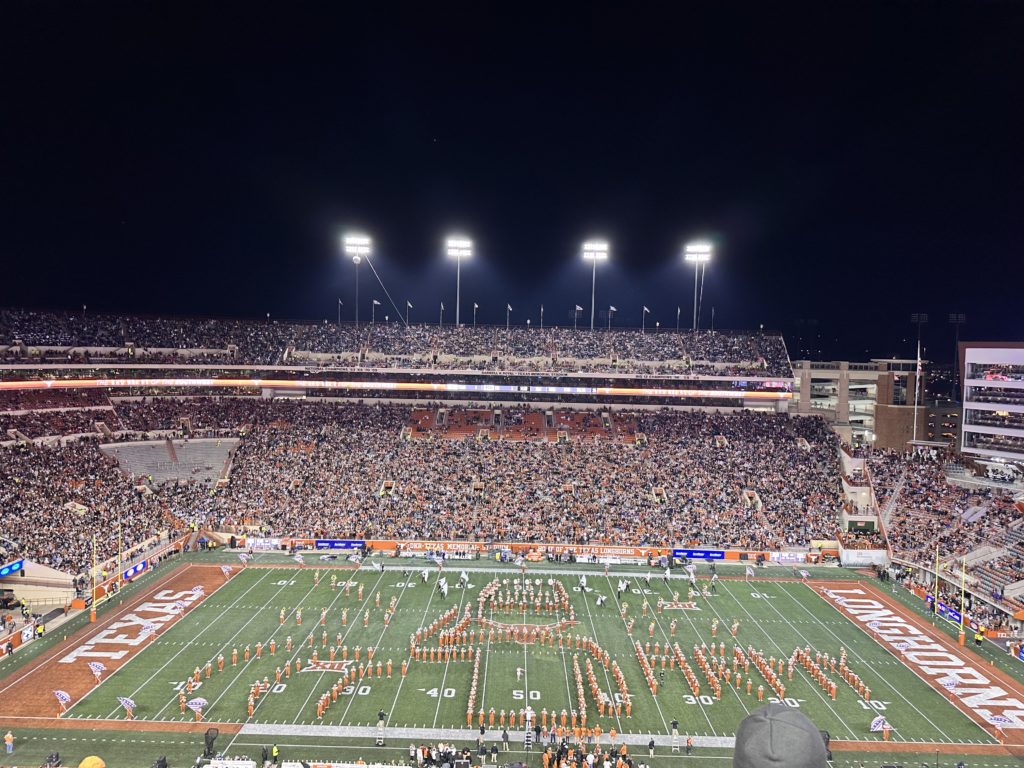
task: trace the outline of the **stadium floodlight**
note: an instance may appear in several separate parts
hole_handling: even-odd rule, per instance
[[[456,323],[456,328],[458,328],[460,323],[460,291],[461,269],[461,260],[464,258],[470,258],[473,254],[473,245],[472,240],[462,237],[449,237],[446,241],[446,253],[449,258],[455,258],[457,263]]]
[[[609,257],[609,244],[605,241],[594,240],[584,241],[582,248],[582,255],[583,259],[592,262],[592,292],[590,328],[594,331],[595,304],[596,294],[596,270],[598,261],[606,261]]]
[[[703,278],[707,263],[711,260],[713,252],[713,246],[710,242],[700,241],[685,244],[684,251],[684,261],[695,264],[694,296],[693,331],[698,330],[699,312],[698,287],[698,272],[700,280],[702,297]]]
[[[344,253],[350,257],[355,267],[355,320],[357,328],[359,323],[358,311],[359,307],[359,266],[363,259],[369,257],[372,252],[372,238],[363,234],[351,233],[343,236],[342,245]]]

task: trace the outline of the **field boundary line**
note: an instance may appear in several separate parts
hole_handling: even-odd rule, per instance
[[[918,630],[930,640],[943,646],[949,653],[954,654],[981,669],[1019,698],[1024,698],[1024,692],[1019,685],[997,667],[966,649],[960,647],[941,631],[932,626],[872,585],[861,581],[856,583],[866,597],[876,600],[901,619]],[[859,621],[852,621],[860,630],[910,670],[929,687],[949,702],[966,717],[977,725],[989,738],[993,738],[988,729],[992,725],[981,719],[980,715],[967,708],[958,697],[946,694],[945,690],[923,677],[915,666],[908,663],[895,654],[895,650],[875,637]],[[843,616],[849,618],[838,603],[825,597],[816,591],[817,595]],[[1020,742],[1015,742],[1015,746],[1020,746]],[[1011,732],[1015,729],[1007,729]]]
[[[606,575],[605,577],[608,582],[609,590],[616,594],[615,600],[624,631],[626,626],[626,621],[622,616],[622,610],[617,591],[612,584],[610,576]],[[636,651],[633,640],[630,634],[626,631],[626,636],[629,649],[629,653],[627,657],[635,661],[638,669],[640,667],[639,661],[636,657]],[[665,734],[670,732],[669,724],[666,719],[656,696],[652,692],[651,697],[654,702],[665,729]],[[709,718],[709,725],[712,729],[712,734],[717,735],[714,727],[711,723]],[[642,668],[640,677],[642,686],[647,683],[643,679]],[[617,715],[616,714],[617,722],[620,722]]]
[[[440,708],[444,700],[443,693],[449,667],[450,660],[445,662],[445,666],[441,682],[439,688],[439,696],[432,727],[436,727],[437,719],[439,715]],[[456,613],[454,624],[458,623],[462,617],[463,604],[466,596],[469,590],[464,588],[461,593],[458,610]],[[439,627],[438,632],[439,636],[443,629]]]
[[[694,621],[690,616],[688,611],[682,610],[683,616],[690,625],[696,636],[698,641],[702,646],[705,645],[701,632]],[[726,684],[725,687],[731,689],[737,700],[740,704],[746,714],[749,715],[750,711],[739,692],[732,685]],[[727,624],[709,600],[709,606],[718,618],[722,620],[724,626]],[[710,719],[705,711],[704,706],[699,700],[699,696],[695,696],[702,711],[710,723]],[[659,630],[664,637],[665,635],[664,630],[659,619],[658,624]],[[652,615],[656,615],[656,607],[651,607]],[[673,598],[674,596],[670,589],[668,597]],[[660,586],[656,588],[659,594],[661,590]],[[667,642],[672,638],[666,637]],[[680,670],[681,675],[683,670]]]
[[[146,686],[173,661],[190,648],[190,643],[182,646],[180,650],[168,659],[147,678],[144,682],[139,685],[129,694],[129,698],[133,697]],[[257,586],[266,576],[264,575],[238,596],[231,605],[235,604],[246,594]],[[204,597],[197,605],[201,604],[214,595],[229,582],[225,582],[212,592]],[[211,621],[193,637],[193,641],[215,625]],[[126,664],[118,668],[115,673],[119,672],[129,663],[143,654],[139,653],[130,658]],[[158,717],[168,705],[164,704],[153,717]],[[115,707],[107,717],[112,718],[119,708]],[[85,699],[84,696],[76,705]],[[151,646],[147,645],[145,650]]]
[[[241,676],[246,670],[248,662],[243,662],[236,674],[215,699],[209,703],[208,708],[212,709],[218,702],[222,700],[235,685]],[[290,618],[296,615],[298,611],[302,609],[302,604],[317,587],[316,579],[314,583],[286,615],[286,618]],[[281,627],[285,624],[278,623],[274,628],[263,644],[267,645],[281,631]],[[236,637],[240,631],[259,616],[258,610],[232,637]],[[301,652],[302,640],[300,640],[297,645],[293,658]],[[284,588],[292,585],[288,584],[280,585],[274,596],[276,597]],[[310,637],[316,630],[312,629],[306,638]],[[166,706],[165,707],[173,703],[173,696]],[[222,647],[226,649],[227,644],[229,643],[225,642]],[[264,604],[264,608],[269,604],[269,600]],[[339,590],[339,598],[342,592]]]
[[[950,742],[954,741],[942,728],[933,721],[895,686],[888,682],[881,674],[876,672],[860,653],[851,647],[850,652],[867,668],[877,675],[893,693],[905,702],[937,731],[943,735]],[[784,586],[781,590],[803,609],[807,613],[815,618],[814,614],[790,592]],[[833,637],[842,642],[838,635],[832,630],[823,624],[826,631]],[[826,602],[833,602],[826,599],[815,591],[815,595]],[[916,670],[912,670],[919,679],[921,675],[916,675]],[[904,666],[910,666],[901,660]],[[899,732],[894,727],[892,731]],[[840,612],[845,618],[850,619]]]
[[[853,741],[858,739],[853,731],[852,726],[844,719],[803,667],[794,665],[795,669],[801,673],[801,679],[805,678],[809,687],[821,700],[832,713],[838,722],[844,724]],[[750,621],[757,625],[757,621],[732,590],[723,584],[725,590],[747,616]],[[766,637],[777,649],[784,658],[791,658],[792,650],[788,656],[785,651],[770,633],[765,632]],[[770,605],[772,609],[781,617],[795,634],[806,641],[806,637],[793,626],[774,606]],[[770,603],[769,599],[761,602]]]
[[[377,581],[369,591],[366,600],[361,604],[360,608],[355,617],[358,621],[359,613],[367,610],[366,606],[369,602],[374,592],[379,590],[385,572],[381,571]],[[361,681],[357,679],[356,688],[349,697],[349,701],[341,717],[342,721],[347,716],[350,709],[356,698],[356,692]],[[302,707],[305,708],[321,683],[326,672],[321,672]],[[374,655],[376,656],[381,645],[384,635],[390,627],[390,624],[385,625],[377,641],[374,645]],[[404,582],[407,586],[403,587],[395,604],[396,609],[408,586],[408,579]],[[352,625],[348,627],[345,634],[342,639],[343,645],[349,634],[356,625],[356,621],[353,621]],[[297,723],[302,712],[301,708],[293,723]],[[367,665],[372,664],[372,661],[368,661]]]
[[[47,654],[30,663],[29,668],[17,670],[2,681],[3,685],[0,689],[0,694],[31,676],[66,652],[66,646],[84,642],[106,630],[111,625],[149,599],[167,583],[192,569],[197,564],[189,562],[180,564],[161,580],[153,584],[140,594],[135,596],[130,603],[111,615],[96,623],[89,623],[71,635],[66,640],[54,645]]]
[[[255,612],[232,636],[222,643],[217,653],[226,650],[231,641],[235,639],[248,625],[254,621],[259,614]],[[268,573],[258,579],[232,603],[232,606],[236,604],[241,597],[263,582],[267,575],[271,575],[269,571]],[[162,714],[165,709],[173,704],[175,698],[173,694],[166,703],[164,703],[156,715],[158,717]],[[285,585],[281,585],[271,598],[264,604],[264,608],[271,601],[269,600],[276,598],[285,587]],[[217,657],[216,653],[208,658],[204,664],[199,666],[205,666],[206,662],[212,663]],[[147,681],[147,685],[152,679],[156,673]],[[208,707],[212,708],[213,704],[212,702]],[[214,622],[211,622],[210,626],[214,626]],[[203,632],[205,632],[207,628],[204,628]],[[177,657],[178,653],[172,659]],[[168,660],[168,663],[172,660]]]
[[[390,722],[391,717],[397,703],[401,694],[402,689],[406,680],[406,676],[402,676],[391,705],[386,713],[386,723]],[[429,587],[429,596],[420,621],[420,627],[417,629],[422,629],[434,596],[437,591],[436,587]],[[429,571],[425,568],[414,572],[410,569],[409,576],[405,577],[407,580],[413,578],[416,574],[421,576],[425,572],[429,574]],[[412,671],[412,662],[414,658],[411,650],[407,657],[406,662],[408,666],[408,671]],[[421,583],[425,585],[430,585],[429,575],[426,579],[422,579]],[[483,689],[481,692],[481,702],[483,699]],[[438,578],[440,578],[440,572],[438,572]],[[416,630],[414,628],[413,636]]]

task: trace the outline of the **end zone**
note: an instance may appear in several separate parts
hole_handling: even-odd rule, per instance
[[[59,715],[61,708],[51,692],[58,688],[69,693],[76,703],[99,684],[87,665],[88,661],[100,661],[107,666],[106,677],[114,673],[142,651],[156,635],[156,631],[146,631],[144,627],[152,625],[162,630],[171,625],[227,582],[219,566],[189,564],[181,565],[129,601],[126,605],[95,624],[88,624],[22,669],[17,670],[0,682],[0,716],[13,717],[52,718]]]

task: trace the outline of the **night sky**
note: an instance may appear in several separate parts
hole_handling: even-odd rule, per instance
[[[681,264],[682,243],[708,237],[718,248],[705,284],[703,326],[715,307],[715,327],[782,329],[793,357],[852,358],[914,354],[910,312],[927,312],[926,355],[939,361],[953,356],[949,312],[966,312],[965,338],[1024,340],[1024,5],[1012,2],[768,3],[433,3],[7,2],[0,15],[0,306],[222,316],[335,319],[338,296],[352,317],[354,266],[338,254],[343,230],[362,229],[375,240],[374,263],[397,305],[413,302],[412,320],[436,322],[441,299],[454,317],[455,267],[441,252],[444,234],[459,229],[475,239],[476,257],[462,269],[463,320],[479,301],[481,322],[504,323],[506,301],[513,305],[512,323],[539,322],[569,324],[572,305],[590,306],[590,270],[578,256],[581,241],[597,235],[612,242],[612,261],[598,269],[597,307],[618,306],[617,324],[639,325],[644,303],[664,326],[692,312],[693,272]],[[368,270],[362,269],[361,316],[368,319],[373,297],[396,315]]]

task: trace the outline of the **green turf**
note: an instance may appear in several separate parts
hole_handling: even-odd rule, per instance
[[[464,729],[471,663],[413,663],[404,681],[399,672],[400,661],[407,655],[409,635],[447,609],[474,601],[481,587],[496,574],[470,571],[472,590],[452,589],[446,602],[428,585],[390,569],[383,575],[367,568],[352,577],[366,588],[361,604],[355,592],[331,591],[326,575],[314,589],[312,568],[247,569],[210,596],[139,655],[72,708],[70,718],[120,717],[116,696],[134,697],[138,719],[182,720],[175,688],[195,667],[223,652],[228,661],[226,668],[194,693],[211,701],[204,714],[211,720],[245,722],[247,689],[254,679],[274,676],[274,668],[289,658],[308,658],[309,648],[301,642],[312,629],[320,646],[319,610],[328,607],[329,644],[340,630],[348,647],[378,645],[376,659],[394,659],[393,678],[365,680],[333,704],[322,721],[316,719],[315,700],[337,677],[336,673],[305,672],[293,674],[282,689],[261,698],[252,723],[371,726],[380,708],[389,713],[389,725]],[[665,642],[673,616],[678,623],[677,640],[692,665],[692,645],[711,642],[710,619],[721,619],[717,640],[728,639],[727,624],[740,620],[739,641],[778,658],[806,645],[834,655],[845,645],[851,666],[872,687],[872,709],[840,681],[838,701],[832,702],[799,668],[787,686],[788,703],[800,706],[818,726],[840,739],[878,739],[868,732],[869,721],[881,711],[891,719],[895,740],[990,743],[989,736],[801,582],[721,580],[716,597],[697,600],[700,610],[651,612],[656,621],[653,641]],[[740,720],[757,705],[756,697],[727,687],[720,701],[711,698],[703,674],[694,668],[702,685],[701,698],[693,697],[680,671],[669,671],[656,699],[648,691],[616,605],[613,580],[590,574],[591,595],[574,591],[578,577],[559,576],[570,592],[578,623],[572,633],[593,636],[621,665],[634,700],[633,717],[599,719],[606,734],[613,725],[622,733],[667,733],[669,720],[677,719],[684,734],[732,736]],[[485,642],[477,707],[518,710],[527,700],[537,710],[573,709],[572,651]],[[230,666],[230,650],[274,638],[278,641],[278,657]],[[626,593],[630,616],[638,616],[633,638],[648,641],[647,622],[638,618],[644,594]],[[670,587],[656,576],[651,582],[650,604],[685,585],[675,580]],[[398,596],[397,613],[387,629],[380,618],[391,596]],[[594,667],[602,689],[614,692],[599,664]],[[587,689],[587,707],[593,724],[598,710]],[[597,591],[612,598],[601,608],[593,603]],[[297,645],[291,655],[282,650],[288,634]],[[349,608],[348,627],[340,627],[340,609]],[[303,608],[303,626],[295,626],[294,608]],[[370,626],[362,627],[361,613],[370,608]],[[283,627],[277,618],[282,607],[289,615]],[[644,581],[633,578],[631,588],[643,591]],[[381,610],[373,607],[377,590],[381,592]],[[497,573],[500,578],[516,578],[513,570]],[[516,681],[516,667],[524,668],[523,679]],[[458,566],[445,571],[453,582]]]
[[[172,768],[192,765],[202,749],[202,738],[184,734],[111,732],[98,728],[86,730],[17,730],[15,759],[7,762],[19,765],[39,765],[51,751],[59,751],[66,765],[75,766],[83,758],[92,754],[101,755],[109,768],[148,768],[158,755],[166,755]],[[377,748],[370,739],[334,739],[327,741],[313,737],[289,737],[277,741],[284,759],[327,759],[353,761],[361,757],[368,762],[392,762],[407,766],[408,745],[392,743]],[[935,753],[907,754],[835,752],[834,768],[873,768],[883,764],[896,764],[916,768],[924,764],[934,767],[937,763]],[[699,749],[691,756],[674,755],[659,748],[650,764],[655,768],[684,765],[688,768],[726,768],[731,765],[731,750]],[[942,754],[937,761],[940,768],[952,768],[962,759],[969,768],[1019,768],[1020,760],[1013,757]],[[271,744],[256,737],[241,736],[231,746],[230,754],[258,758],[262,747]],[[500,755],[499,767],[510,758],[527,761],[531,766],[540,767],[538,752],[526,753],[514,748],[508,756]],[[460,746],[474,746],[470,740],[458,742]],[[223,736],[217,742],[218,747],[228,744]],[[641,750],[645,760],[647,750]]]

